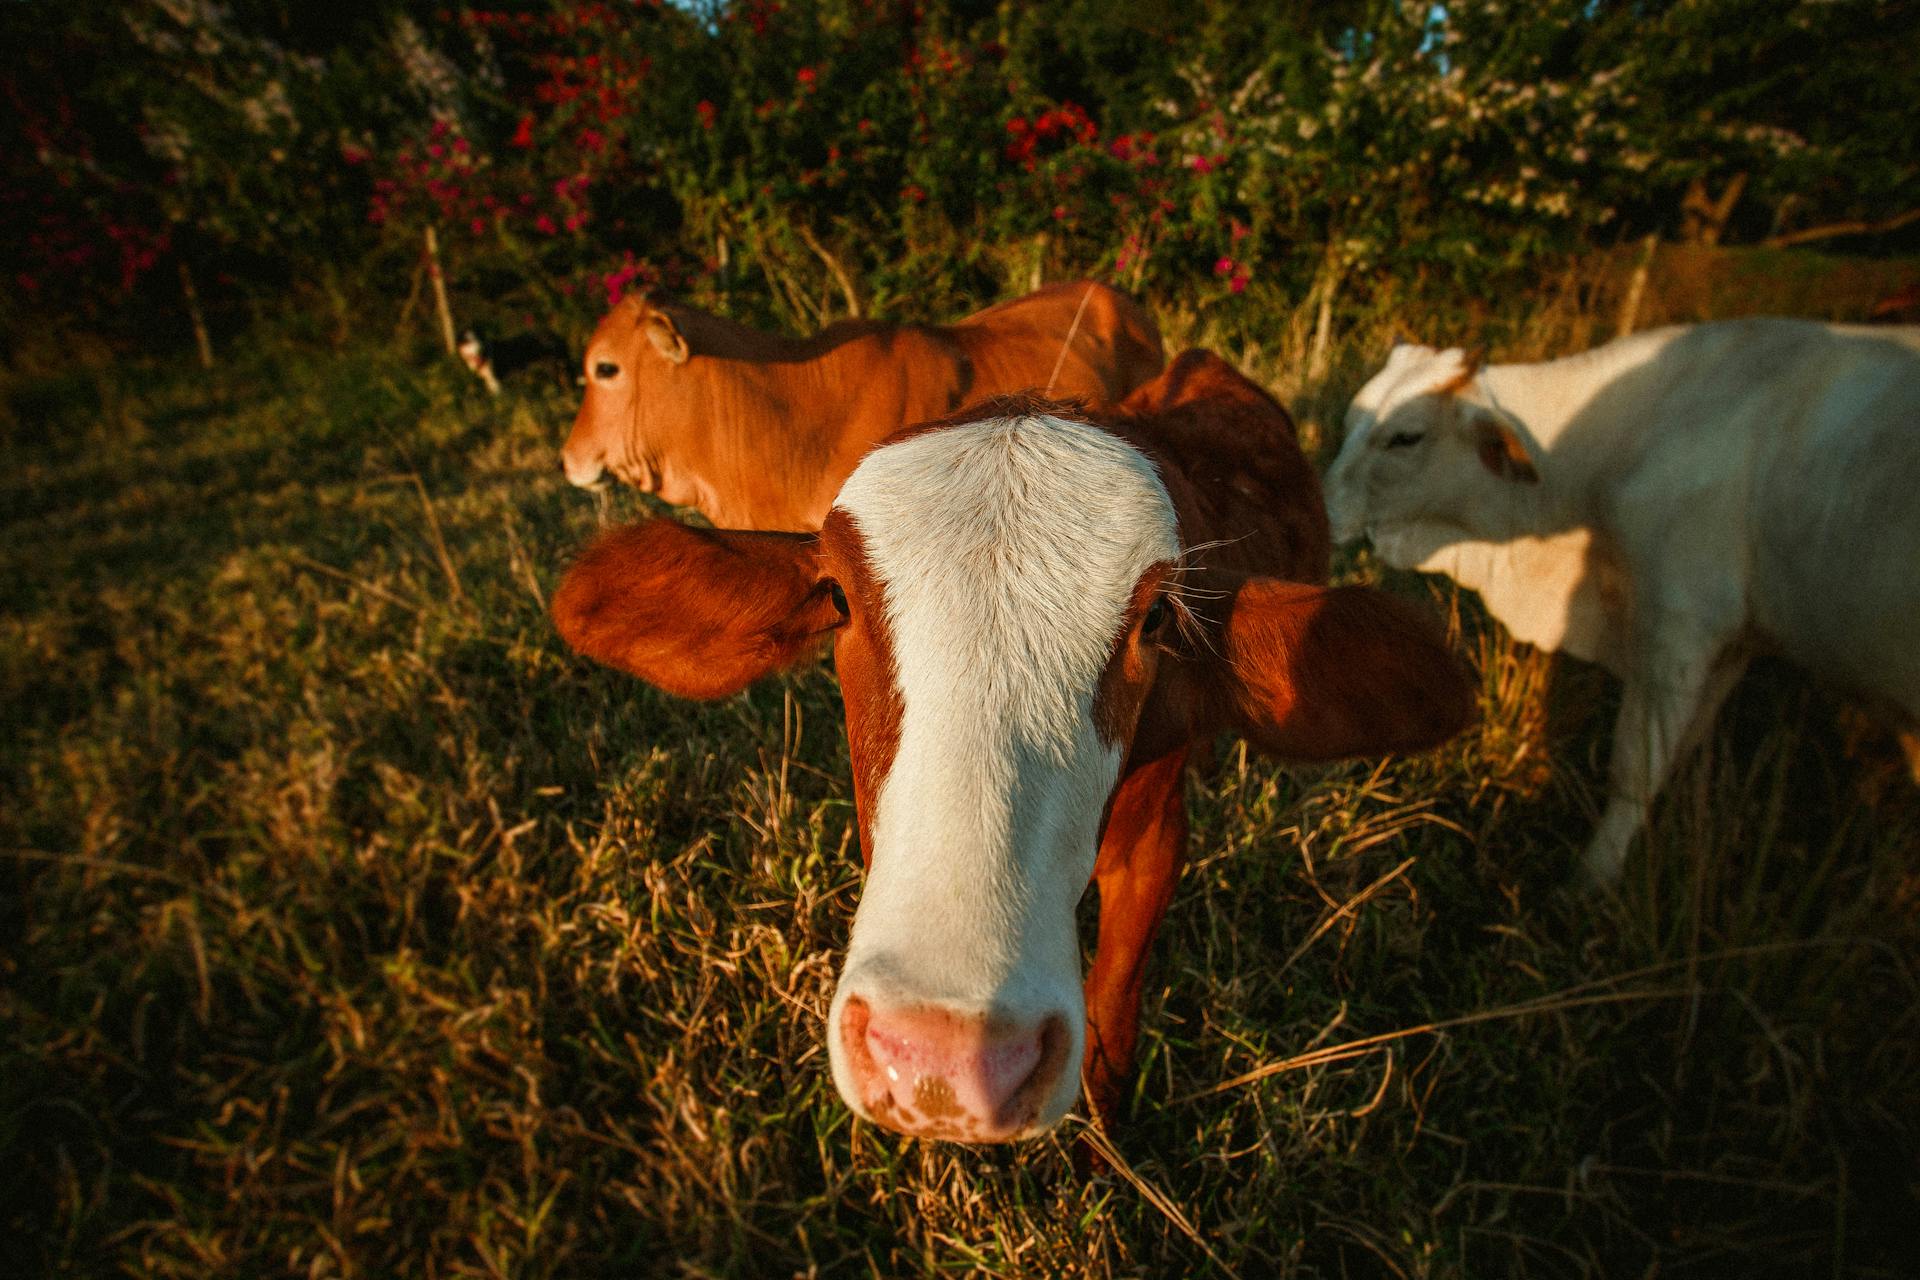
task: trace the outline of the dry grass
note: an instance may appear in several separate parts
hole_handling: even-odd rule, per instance
[[[283,346],[259,349],[210,385],[154,369],[7,383],[0,630],[0,1116],[5,1274],[207,1276],[1368,1275],[1910,1275],[1920,1142],[1919,803],[1903,784],[1862,800],[1886,753],[1847,759],[1827,701],[1780,671],[1749,682],[1706,755],[1682,771],[1618,899],[1570,898],[1560,887],[1593,810],[1610,688],[1593,672],[1517,650],[1438,584],[1392,579],[1451,612],[1484,677],[1484,724],[1421,759],[1282,772],[1227,746],[1193,787],[1195,851],[1151,972],[1133,1121],[1111,1139],[1125,1174],[1073,1176],[1072,1136],[986,1152],[898,1140],[851,1121],[828,1084],[820,1028],[858,887],[844,746],[831,668],[813,668],[712,707],[673,702],[562,651],[542,604],[570,547],[641,503],[566,492],[552,460],[564,401],[487,400],[469,382],[368,351],[324,358]],[[1338,346],[1325,385],[1289,389],[1320,436],[1373,355],[1372,333]]]

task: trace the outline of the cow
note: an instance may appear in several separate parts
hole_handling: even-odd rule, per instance
[[[1402,344],[1355,397],[1326,483],[1334,536],[1343,542],[1366,534],[1387,564],[1444,573],[1481,594],[1489,612],[1519,640],[1601,664],[1623,680],[1604,810],[1579,864],[1582,878],[1598,886],[1613,882],[1677,756],[1702,736],[1755,650],[1775,651],[1886,708],[1900,726],[1920,780],[1913,730],[1920,706],[1920,329],[1847,327],[1792,319],[1757,318],[1646,331],[1561,360],[1481,367],[1463,351]]]
[[[833,1080],[855,1113],[903,1133],[977,1143],[1035,1135],[1056,1124],[1084,1086],[1094,1112],[1110,1123],[1132,1069],[1145,960],[1183,864],[1188,828],[1183,779],[1190,755],[1224,731],[1281,760],[1317,760],[1428,748],[1458,731],[1474,712],[1472,684],[1426,612],[1370,587],[1325,587],[1330,546],[1317,482],[1278,403],[1214,355],[1190,351],[1107,416],[1042,398],[1000,398],[896,434],[865,455],[838,492],[818,535],[706,530],[659,518],[606,534],[577,557],[551,602],[557,629],[572,648],[683,697],[722,698],[830,643],[841,686],[865,883],[825,1029]],[[1098,946],[1082,990],[1074,907],[1091,880],[1099,889]]]
[[[909,424],[940,418],[979,398],[1031,389],[1109,407],[1161,371],[1165,359],[1155,324],[1131,298],[1102,284],[1083,282],[1052,285],[943,327],[843,321],[805,340],[768,334],[680,305],[630,295],[600,322],[585,351],[585,394],[561,457],[566,475],[576,486],[595,487],[611,475],[674,505],[694,507],[720,528],[817,531],[844,479],[872,445]]]

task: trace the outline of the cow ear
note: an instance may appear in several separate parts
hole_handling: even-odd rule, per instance
[[[1476,453],[1483,466],[1495,476],[1530,484],[1538,484],[1540,477],[1525,444],[1511,425],[1492,413],[1482,411],[1472,414],[1470,424]]]
[[[1286,760],[1314,760],[1418,750],[1434,746],[1462,730],[1474,717],[1474,688],[1462,663],[1452,653],[1438,624],[1418,608],[1369,587],[1313,587],[1276,579],[1210,571],[1185,580],[1215,619],[1196,618],[1201,634],[1186,641],[1186,652],[1174,655],[1172,679],[1189,710],[1197,736],[1230,730],[1264,753]]]
[[[817,538],[807,535],[696,529],[662,517],[616,530],[588,545],[567,572],[552,601],[551,614],[564,641],[577,652],[628,672],[675,695],[700,699],[722,698],[807,655],[842,620],[829,584],[819,579]]]
[[[658,352],[670,362],[677,365],[686,363],[690,355],[689,346],[669,315],[658,311],[649,311],[641,323],[649,341]]]
[[[1477,347],[1469,350],[1454,349],[1444,354],[1454,357],[1454,369],[1445,379],[1433,387],[1432,393],[1441,396],[1454,396],[1467,389],[1477,376],[1484,362],[1486,351],[1484,347]]]

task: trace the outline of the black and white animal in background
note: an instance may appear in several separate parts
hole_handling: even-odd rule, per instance
[[[552,332],[531,330],[496,340],[487,340],[470,328],[463,333],[457,349],[462,360],[492,394],[499,395],[502,381],[524,371],[545,364],[556,379],[564,379],[571,370],[572,362],[565,343]]]

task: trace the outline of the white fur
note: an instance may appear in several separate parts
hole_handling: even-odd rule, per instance
[[[1560,361],[1484,368],[1454,395],[1432,394],[1464,372],[1461,352],[1402,346],[1356,397],[1325,489],[1337,539],[1368,534],[1389,564],[1445,572],[1475,591],[1518,638],[1604,663],[1624,679],[1606,810],[1582,864],[1591,879],[1613,879],[1677,753],[1709,725],[1756,640],[1779,648],[1814,671],[1920,718],[1920,369],[1920,329],[1852,328],[1792,320],[1760,319],[1648,331]],[[1539,481],[1494,475],[1476,457],[1476,429],[1502,424],[1530,457]],[[1396,434],[1419,443],[1389,449]]]
[[[1120,750],[1099,740],[1092,718],[1092,702],[1134,589],[1148,567],[1179,555],[1174,512],[1165,489],[1147,458],[1105,431],[1047,416],[998,419],[936,431],[876,450],[851,474],[835,503],[858,526],[884,600],[902,703],[899,749],[874,801],[872,859],[828,1027],[835,1079],[850,1106],[862,1109],[842,1058],[838,1019],[848,995],[1033,1019],[1059,1014],[1071,1035],[1066,1070],[1034,1127],[1049,1127],[1077,1093],[1084,1025],[1074,907],[1091,877],[1098,823],[1122,762]]]

